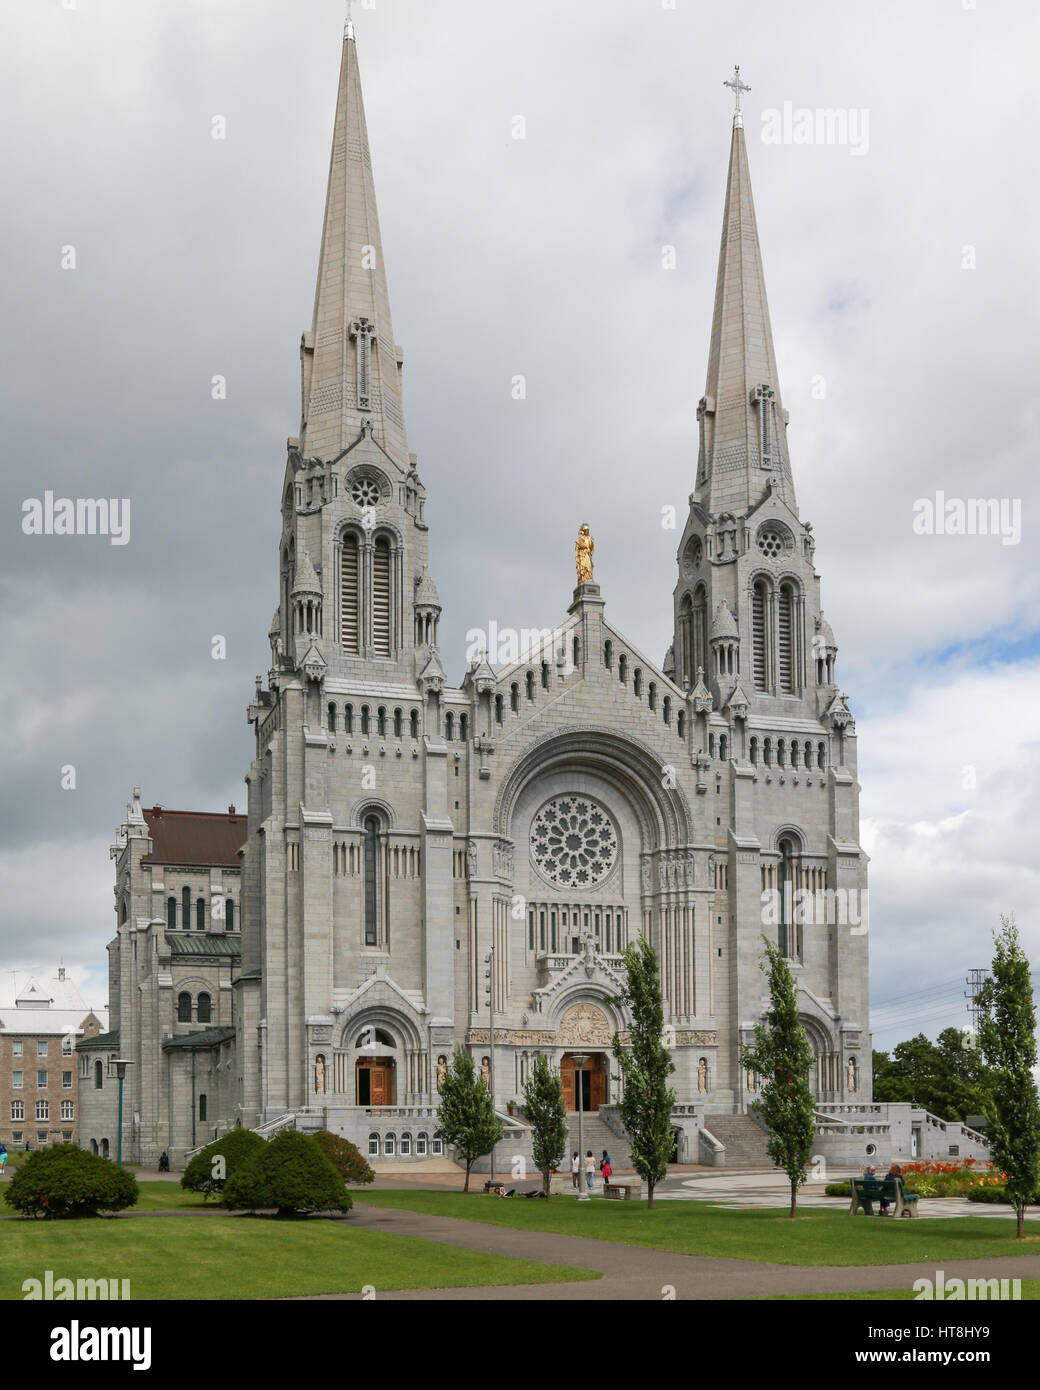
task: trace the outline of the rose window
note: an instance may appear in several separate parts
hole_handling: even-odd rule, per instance
[[[614,867],[618,854],[618,838],[611,818],[603,808],[587,797],[564,796],[555,798],[542,807],[533,821],[531,856],[536,866],[549,881],[564,886],[593,886],[603,881]]]
[[[381,500],[381,490],[377,482],[372,479],[363,477],[355,480],[351,488],[351,497],[356,504],[361,507],[375,507]]]
[[[790,539],[785,530],[777,527],[763,527],[757,534],[757,544],[760,551],[768,558],[772,558],[785,552],[790,547]]]

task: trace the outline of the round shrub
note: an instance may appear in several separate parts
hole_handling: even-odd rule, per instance
[[[827,1184],[825,1188],[825,1195],[836,1197],[843,1197],[847,1198],[851,1197],[851,1189],[849,1181],[841,1181],[833,1183]]]
[[[315,1211],[348,1211],[353,1201],[335,1168],[312,1138],[295,1130],[287,1130],[280,1133],[253,1158],[227,1178],[222,1201],[227,1208],[254,1210],[276,1207],[279,1218]]]
[[[63,1143],[31,1152],[18,1167],[5,1186],[4,1197],[8,1205],[25,1215],[54,1217],[95,1216],[102,1211],[117,1211],[134,1206],[138,1199],[138,1186],[135,1176],[108,1159],[96,1156],[70,1143]]]
[[[235,1128],[205,1147],[190,1160],[180,1180],[182,1188],[203,1193],[208,1201],[209,1195],[223,1193],[226,1179],[245,1165],[265,1148],[265,1141],[251,1129]]]
[[[376,1175],[355,1145],[345,1139],[328,1131],[320,1131],[312,1136],[318,1146],[331,1163],[344,1182],[362,1184],[371,1183]]]

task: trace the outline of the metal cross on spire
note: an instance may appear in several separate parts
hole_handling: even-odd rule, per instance
[[[740,105],[741,93],[751,91],[750,86],[741,80],[739,64],[734,66],[734,78],[724,81],[723,85],[733,90],[735,97],[735,108],[733,120],[734,128],[742,128],[742,119]]]
[[[346,0],[346,18],[344,32],[344,38],[352,40],[356,39],[352,17],[352,12],[353,0]]]

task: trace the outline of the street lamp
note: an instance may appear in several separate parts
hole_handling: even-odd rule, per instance
[[[579,1189],[578,1200],[590,1200],[584,1171],[585,1163],[583,1136],[583,1114],[582,1069],[588,1058],[588,1054],[574,1053],[572,1059],[575,1065],[575,1079],[577,1095],[579,1151]]]
[[[122,1147],[123,1131],[122,1127],[123,1105],[123,1086],[127,1067],[134,1064],[131,1059],[112,1059],[111,1066],[115,1068],[115,1073],[119,1081],[118,1104],[117,1152],[117,1165],[122,1166]]]
[[[494,1120],[494,1071],[495,1067],[494,1054],[495,1021],[494,1014],[494,947],[492,946],[485,958],[485,963],[488,967],[485,972],[485,992],[488,996],[489,1014],[489,1086],[492,1104],[492,1116]],[[495,1184],[495,1149],[493,1144],[490,1154],[489,1188]]]

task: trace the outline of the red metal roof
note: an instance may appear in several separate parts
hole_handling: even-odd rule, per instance
[[[156,806],[143,812],[153,844],[153,852],[142,860],[146,863],[205,865],[239,867],[238,851],[245,843],[247,836],[247,817],[243,814],[172,811]]]

